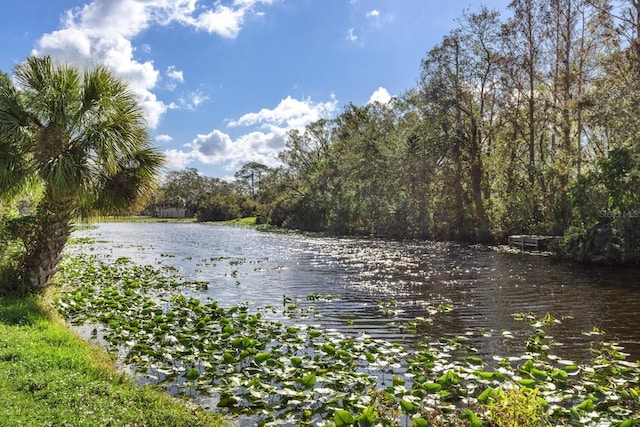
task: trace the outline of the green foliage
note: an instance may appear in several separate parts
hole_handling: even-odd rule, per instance
[[[149,387],[138,387],[129,378],[116,372],[112,362],[102,351],[78,338],[75,334],[67,330],[62,321],[46,309],[48,303],[40,298],[30,297],[17,299],[0,297],[0,383],[0,425],[41,425],[54,424],[70,426],[121,425],[170,426],[222,426],[227,424],[220,417],[190,408]]]
[[[562,0],[550,6],[543,1],[511,1],[509,18],[503,20],[498,13],[481,7],[477,12],[464,12],[458,25],[428,52],[422,63],[417,86],[385,104],[349,105],[333,120],[323,119],[290,133],[281,159],[284,167],[263,176],[266,205],[261,212],[272,225],[302,229],[397,238],[425,238],[471,242],[503,242],[513,234],[568,235],[565,253],[580,260],[610,263],[637,262],[638,254],[638,154],[623,148],[626,143],[635,144],[640,127],[636,112],[640,107],[640,59],[634,45],[620,39],[624,25],[606,8]],[[600,220],[601,211],[612,218]],[[566,40],[563,46],[555,45],[558,39]]]
[[[196,216],[198,221],[224,221],[253,216],[257,214],[258,205],[254,198],[247,194],[243,194],[237,183],[230,184],[216,178],[203,177],[195,168],[189,168],[183,171],[173,171],[168,174],[165,180],[155,193],[152,203],[145,208],[146,213],[152,216],[161,216],[160,211],[165,208],[183,208],[187,217]],[[258,188],[258,180],[256,176],[254,185]]]
[[[493,394],[488,405],[488,413],[487,418],[494,426],[510,426],[533,427],[547,426],[551,425],[547,412],[548,404],[545,402],[540,393],[536,388],[521,387],[519,388],[512,388],[504,390],[500,389]]]
[[[575,222],[573,227],[569,229],[563,245],[563,250],[567,255],[580,260],[608,264],[640,263],[640,192],[640,163],[637,149],[622,146],[611,150],[608,156],[599,161],[596,169],[588,174],[579,178],[569,191],[574,213]]]
[[[99,335],[148,381],[189,398],[201,395],[219,397],[217,406],[231,413],[248,415],[264,425],[293,424],[318,424],[332,420],[337,425],[405,425],[407,421],[417,426],[479,425],[586,425],[626,423],[640,410],[640,366],[627,360],[621,348],[614,343],[601,342],[593,348],[595,358],[586,364],[565,360],[553,354],[554,343],[545,331],[562,322],[550,314],[518,313],[513,315],[515,320],[526,322],[520,335],[524,352],[486,361],[465,345],[465,337],[443,338],[421,343],[416,349],[408,350],[397,344],[363,335],[350,337],[301,324],[293,325],[263,318],[261,306],[254,309],[244,305],[225,308],[210,300],[203,301],[183,295],[200,284],[182,281],[150,266],[137,266],[125,258],[108,263],[87,256],[67,260],[59,278],[64,285],[57,303],[59,309],[72,323],[91,323]],[[281,316],[293,317],[301,310],[284,295]],[[445,315],[454,308],[445,305],[428,310],[433,315]],[[381,306],[392,308],[394,302],[381,302]],[[310,295],[307,301],[316,301],[320,296]]]
[[[260,217],[252,217],[244,217],[226,221],[224,221],[224,225],[227,225],[240,227],[263,228],[258,226],[265,226],[261,221]]]
[[[17,209],[13,208],[13,203],[2,204],[0,201],[0,296],[13,295],[22,295],[27,291],[21,279],[24,258],[26,254],[22,238],[28,236],[29,230],[32,226],[28,218],[21,218]]]
[[[255,216],[257,209],[257,204],[251,197],[242,195],[237,193],[222,194],[218,193],[209,196],[201,203],[197,215],[198,221],[224,221],[247,217]]]
[[[23,245],[16,240],[8,241],[1,240],[0,243],[0,297],[10,295],[14,296],[26,294],[28,290],[24,284],[21,277],[22,270],[25,253]],[[0,231],[0,235],[3,235],[2,231]]]
[[[236,181],[240,186],[244,194],[248,196],[253,200],[257,201],[263,186],[263,178],[270,170],[266,165],[256,162],[248,162],[241,167],[235,174]]]
[[[301,195],[297,194],[282,198],[274,202],[270,208],[269,216],[271,224],[280,227],[310,231],[321,231],[327,229],[327,215],[330,204],[330,195],[325,194],[315,191],[310,191]]]
[[[152,144],[146,129],[144,114],[138,99],[128,86],[103,67],[84,70],[57,62],[48,57],[31,56],[14,69],[14,83],[3,74],[0,79],[0,200],[3,204],[25,190],[38,188],[43,196],[30,199],[32,210],[21,214],[32,221],[29,231],[15,222],[12,237],[20,241],[25,251],[20,268],[23,281],[31,292],[40,292],[50,284],[70,230],[70,223],[75,216],[87,216],[97,213],[127,213],[140,207],[155,185],[156,176],[165,158]]]
[[[185,208],[187,218],[196,214],[207,197],[213,194],[226,193],[230,191],[227,184],[220,180],[215,178],[210,178],[203,176],[194,168],[188,168],[182,171],[172,171],[168,172],[164,180],[155,193],[151,204],[145,210],[151,215],[156,215],[159,209],[170,207],[175,208]]]

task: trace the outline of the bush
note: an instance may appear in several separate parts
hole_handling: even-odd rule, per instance
[[[327,227],[327,205],[326,200],[322,194],[310,192],[298,197],[284,197],[273,203],[269,213],[269,223],[274,226],[291,229],[297,229],[307,231],[325,231]]]
[[[640,220],[636,218],[618,218],[611,221],[602,221],[586,227],[573,227],[568,230],[561,248],[564,254],[578,261],[608,265],[635,264],[640,263]]]
[[[257,209],[257,204],[251,198],[237,194],[215,194],[206,199],[197,214],[198,221],[225,221],[245,217],[255,216]]]
[[[611,150],[608,157],[601,160],[594,171],[578,178],[569,191],[569,199],[572,203],[574,223],[567,232],[561,250],[568,257],[581,261],[611,265],[622,264],[640,263],[640,196],[637,191],[640,186],[640,167],[637,150],[625,147],[619,147]]]
[[[0,226],[0,296],[13,295],[22,295],[26,293],[26,288],[22,282],[21,277],[23,261],[25,256],[25,251],[24,246],[19,236],[28,223],[19,218],[11,218],[3,217]]]

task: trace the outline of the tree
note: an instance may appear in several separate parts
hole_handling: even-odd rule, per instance
[[[640,126],[636,113],[640,107],[640,58],[638,49],[640,1],[620,1],[617,11],[606,1],[590,0],[591,4],[598,12],[593,23],[592,33],[596,33],[602,41],[598,50],[600,70],[599,78],[593,83],[588,99],[590,107],[585,115],[591,143],[589,147],[592,159],[589,170],[578,178],[570,188],[569,195],[573,212],[572,225],[567,231],[563,247],[564,253],[574,259],[605,264],[640,263],[640,148],[637,142]]]
[[[489,239],[489,224],[485,208],[485,200],[490,193],[486,178],[485,159],[490,152],[495,132],[495,110],[498,88],[500,26],[498,13],[483,7],[478,14],[465,14],[461,27],[455,29],[443,39],[442,43],[429,51],[427,57],[423,62],[420,84],[425,101],[439,112],[438,122],[443,126],[443,135],[449,147],[446,160],[451,178],[443,180],[452,188],[442,191],[451,191],[453,195],[441,197],[446,204],[452,202],[452,206],[439,209],[448,217],[454,217],[444,234],[463,240],[484,241]]]
[[[513,0],[509,6],[515,15],[505,24],[505,42],[507,49],[506,55],[508,60],[504,64],[504,74],[509,86],[517,96],[511,98],[516,102],[521,102],[525,103],[516,107],[525,113],[515,116],[514,130],[515,135],[522,136],[526,143],[528,154],[527,175],[530,186],[533,188],[536,178],[536,153],[537,125],[540,121],[538,117],[539,101],[540,96],[537,90],[542,81],[541,65],[543,50],[542,42],[545,38],[543,20],[544,22],[544,6],[535,0]]]
[[[44,190],[34,215],[20,219],[15,233],[24,243],[25,255],[20,278],[30,292],[40,292],[50,284],[71,231],[71,221],[79,215],[87,216],[93,213],[109,213],[126,212],[139,207],[154,185],[156,177],[165,159],[151,143],[146,128],[143,112],[135,95],[125,83],[115,77],[103,66],[82,71],[75,67],[56,63],[49,57],[29,57],[25,62],[17,66],[14,73],[16,87],[7,79],[0,80],[0,161],[6,166],[0,169],[0,194],[7,194],[23,187],[32,179],[40,182]]]
[[[565,254],[581,261],[606,264],[640,264],[640,192],[640,157],[637,145],[633,142],[612,149],[605,158],[601,158],[596,168],[589,173],[580,177],[569,191],[574,213],[574,225],[568,229],[562,248]]]
[[[327,229],[332,203],[332,194],[340,191],[334,185],[337,178],[334,168],[334,160],[332,156],[332,142],[333,122],[321,119],[306,126],[304,131],[292,130],[288,133],[285,150],[280,153],[280,159],[285,166],[279,173],[278,179],[282,194],[271,203],[269,220],[275,225],[314,231]]]
[[[257,201],[259,193],[261,189],[262,177],[270,170],[266,165],[256,162],[247,162],[234,175],[241,187],[248,189],[249,196],[255,201]]]
[[[490,200],[490,187],[487,182],[485,158],[490,157],[495,133],[496,104],[499,97],[499,67],[501,56],[499,52],[500,44],[500,32],[499,13],[482,7],[479,13],[469,14],[464,14],[463,29],[465,54],[470,58],[466,60],[471,67],[470,72],[462,71],[465,75],[465,83],[475,89],[475,100],[457,106],[466,115],[469,122],[468,139],[467,143],[470,161],[471,192],[475,209],[476,231],[476,240],[489,240],[489,225],[484,206],[485,199]]]
[[[203,201],[198,213],[198,222],[211,221],[225,221],[240,218],[253,216],[256,214],[257,206],[254,200],[247,196],[236,192],[223,192],[221,191],[209,196]]]
[[[420,237],[464,241],[504,241],[509,234],[568,234],[566,249],[575,258],[618,262],[637,261],[639,202],[638,186],[640,82],[640,0],[510,0],[511,17],[503,23],[498,13],[481,6],[478,13],[463,13],[459,25],[430,50],[423,61],[417,87],[387,104],[348,105],[335,119],[313,122],[303,131],[291,131],[281,158],[284,166],[271,178],[268,219],[277,225],[342,233],[363,233],[388,237]],[[606,211],[613,219],[599,215]]]
[[[184,208],[186,211],[186,215],[190,217],[196,214],[204,201],[207,197],[217,191],[223,184],[220,179],[202,176],[196,168],[188,168],[182,171],[172,171],[167,174],[157,193],[156,197],[155,204],[164,207]]]
[[[404,144],[405,138],[399,133],[398,118],[402,115],[401,104],[395,99],[385,103],[373,102],[361,107],[350,104],[336,120],[334,154],[336,169],[340,177],[338,194],[336,185],[331,185],[337,211],[332,217],[332,222],[342,228],[342,224],[348,224],[348,229],[356,232],[373,235],[391,237],[405,236],[408,225],[408,182],[404,169],[408,166],[402,163],[406,149]]]

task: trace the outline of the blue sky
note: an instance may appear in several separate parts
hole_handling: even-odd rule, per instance
[[[427,51],[455,26],[455,20],[466,8],[476,12],[481,4],[503,11],[510,0],[216,0],[22,0],[3,5],[0,29],[3,45],[0,55],[0,70],[8,73],[29,54],[46,55],[80,65],[103,64],[129,83],[139,96],[146,113],[150,133],[159,147],[168,154],[168,169],[195,167],[206,176],[229,177],[244,163],[254,160],[275,167],[289,129],[300,128],[317,119],[335,117],[349,102],[362,106],[371,100],[384,101],[414,86],[420,71],[420,63]]]

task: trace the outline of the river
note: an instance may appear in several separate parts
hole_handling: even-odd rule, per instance
[[[292,304],[311,308],[312,315],[287,321],[314,323],[324,328],[352,332],[366,332],[376,337],[411,347],[420,341],[441,337],[465,336],[483,357],[521,352],[522,341],[510,338],[525,327],[513,318],[514,313],[535,313],[538,317],[549,313],[562,321],[547,331],[559,345],[554,351],[562,357],[583,360],[590,358],[589,348],[592,341],[604,337],[588,333],[595,327],[606,332],[604,339],[619,341],[632,360],[640,359],[640,271],[635,269],[595,267],[557,261],[547,256],[518,253],[490,248],[421,241],[394,241],[375,239],[314,237],[296,234],[261,232],[253,229],[198,223],[102,223],[75,231],[73,237],[95,239],[91,245],[78,245],[75,250],[90,251],[104,257],[129,257],[136,263],[171,266],[186,279],[207,282],[209,288],[191,292],[201,299],[212,298],[225,307],[247,302],[251,310]],[[419,322],[416,330],[406,325],[417,318],[433,319],[433,323]],[[437,308],[445,308],[444,312],[432,313]]]

